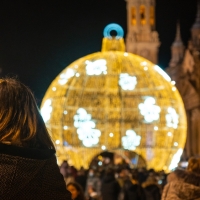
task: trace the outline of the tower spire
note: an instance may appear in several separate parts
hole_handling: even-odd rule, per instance
[[[197,9],[197,13],[195,22],[192,27],[192,29],[200,28],[200,0],[198,0]]]
[[[175,40],[172,45],[171,48],[171,55],[172,55],[169,65],[170,67],[174,67],[178,65],[178,63],[180,63],[181,62],[183,58],[184,52],[185,47],[184,47],[181,37],[180,28],[180,24],[181,23],[177,22],[176,31],[176,35]]]
[[[173,46],[183,46],[183,43],[181,37],[180,28],[180,24],[178,20],[176,27],[176,35],[175,40],[172,45]]]
[[[194,50],[198,50],[199,52],[200,48],[200,36],[199,38],[200,32],[200,0],[198,0],[197,9],[197,13],[195,22],[192,27],[191,30],[191,37],[192,35],[191,39],[190,44],[190,49]]]

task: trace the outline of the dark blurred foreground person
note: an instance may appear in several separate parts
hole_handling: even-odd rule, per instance
[[[188,165],[187,170],[177,170],[168,175],[168,182],[166,186],[164,188],[162,196],[162,200],[200,200],[200,158],[191,158],[188,163]]]
[[[66,189],[65,183],[57,165],[55,154],[55,149],[38,109],[33,95],[27,87],[21,83],[13,79],[0,79],[0,181],[1,185],[0,192],[0,199],[5,200],[15,199],[24,200],[33,200],[37,199],[44,200],[48,199],[71,200],[71,194]]]

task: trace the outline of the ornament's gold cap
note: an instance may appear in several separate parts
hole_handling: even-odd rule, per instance
[[[125,46],[123,37],[124,33],[122,27],[117,24],[113,24],[115,23],[111,24],[110,24],[105,27],[104,32],[103,31],[104,37],[102,43],[102,52],[109,51],[120,51],[124,52],[125,50]],[[110,32],[112,31],[116,31],[117,33],[117,35],[115,36],[111,36]]]

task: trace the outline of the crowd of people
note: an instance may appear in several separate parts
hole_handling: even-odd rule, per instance
[[[72,166],[69,166],[67,161],[64,161],[60,167],[60,171],[63,176],[67,186],[67,189],[73,194],[73,190],[81,191],[83,192],[77,192],[75,196],[72,195],[74,199],[79,200],[84,200],[86,199],[93,200],[93,199],[100,200],[100,199],[105,200],[160,200],[162,191],[164,186],[166,182],[166,175],[163,171],[159,172],[155,172],[153,169],[147,170],[145,168],[137,169],[132,169],[127,165],[119,165],[97,166],[93,166],[86,170],[83,167],[79,170]],[[80,187],[82,189],[76,189]],[[80,194],[80,198],[78,194]]]
[[[67,161],[65,161],[61,164],[60,169],[66,183],[68,189],[72,194],[72,199],[77,200],[162,200],[189,200],[187,199],[196,200],[200,200],[200,158],[191,157],[193,158],[189,159],[188,166],[186,170],[182,168],[178,168],[169,174],[164,173],[164,171],[156,172],[153,169],[147,170],[145,168],[137,169],[132,169],[127,165],[109,166],[103,167],[93,166],[88,170],[84,170],[82,167],[80,170],[76,170],[73,166],[68,165]]]
[[[153,169],[147,170],[145,168],[133,169],[126,165],[99,167],[92,166],[87,171],[83,168],[78,170],[74,167],[69,165],[65,160],[59,168],[55,155],[56,151],[39,111],[34,97],[31,91],[25,85],[14,79],[10,78],[0,79],[0,178],[1,184],[0,195],[0,199],[5,200],[17,199],[22,200],[33,200],[37,199],[44,200],[49,199],[54,200],[160,200],[200,200],[200,157],[189,158],[187,170],[177,169],[167,176],[163,171],[156,173]]]

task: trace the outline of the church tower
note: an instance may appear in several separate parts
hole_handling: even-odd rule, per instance
[[[172,45],[171,49],[172,53],[172,57],[169,66],[166,70],[172,79],[176,81],[176,86],[180,93],[182,97],[184,104],[187,116],[187,137],[184,154],[183,155],[183,159],[187,159],[193,156],[200,155],[200,124],[199,122],[200,116],[200,59],[199,55],[200,49],[200,0],[198,0],[198,6],[197,12],[196,19],[191,29],[191,38],[188,46],[184,52],[184,47],[182,41],[181,41],[179,25],[177,27],[176,39]]]
[[[158,34],[155,30],[155,0],[126,0],[127,2],[127,29],[126,46],[127,52],[130,52],[141,56],[153,62],[153,63],[157,63],[158,61],[158,48],[160,45]]]

